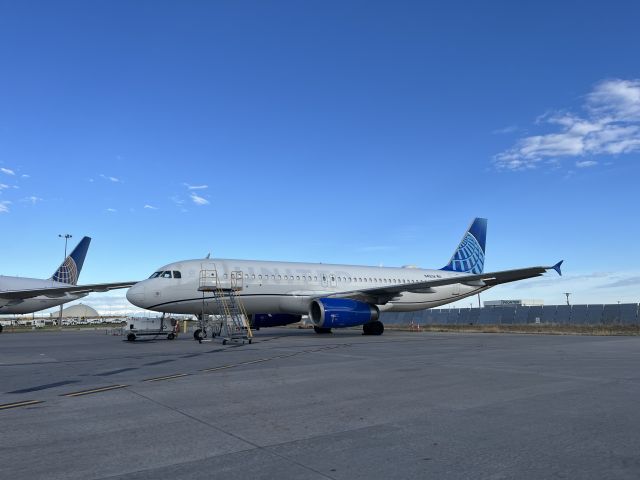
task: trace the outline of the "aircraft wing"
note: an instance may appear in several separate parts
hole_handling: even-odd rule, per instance
[[[490,287],[497,285],[540,276],[549,270],[553,269],[561,276],[561,261],[552,266],[543,266],[476,274],[463,274],[432,279],[418,282],[356,290],[331,294],[323,297],[342,298],[347,298],[381,305],[400,297],[403,292],[418,293],[434,293],[433,288],[446,285],[459,284],[481,288]]]
[[[104,292],[115,289],[127,288],[138,282],[131,281],[129,282],[103,283],[99,284],[75,285],[49,287],[21,290],[8,290],[0,291],[0,298],[15,300],[21,300],[41,296],[45,296],[51,298],[59,298],[64,297],[67,293],[72,294],[78,294],[96,292]]]

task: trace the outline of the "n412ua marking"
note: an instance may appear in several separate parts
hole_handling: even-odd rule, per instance
[[[539,276],[551,269],[560,274],[561,261],[552,266],[542,266],[484,273],[487,219],[476,218],[468,229],[447,265],[440,269],[399,268],[226,259],[204,259],[179,261],[161,267],[148,279],[134,285],[127,293],[128,301],[139,307],[165,313],[202,315],[219,313],[212,293],[199,292],[198,288],[202,272],[215,271],[221,283],[230,282],[232,275],[242,275],[242,288],[237,294],[249,315],[252,326],[256,328],[283,325],[299,321],[302,315],[308,314],[317,333],[329,333],[331,329],[362,325],[364,334],[381,335],[385,329],[380,319],[380,312],[390,311],[401,312],[421,310],[447,304],[478,293],[497,285]]]

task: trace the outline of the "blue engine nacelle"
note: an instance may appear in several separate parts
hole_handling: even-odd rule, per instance
[[[374,305],[349,299],[331,298],[320,298],[322,299],[313,300],[310,306],[309,315],[315,326],[321,328],[341,328],[362,325],[369,322],[378,320],[379,316],[379,309]]]
[[[283,314],[256,314],[252,316],[251,326],[256,329],[268,327],[282,326],[301,321],[301,315]]]

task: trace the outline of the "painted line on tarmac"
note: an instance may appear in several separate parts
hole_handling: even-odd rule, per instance
[[[219,366],[200,370],[202,372],[209,372],[226,369],[237,367],[245,365],[260,363],[268,361],[278,357],[273,357],[271,358],[265,358],[261,359],[238,363]]]
[[[339,348],[343,345],[338,346],[334,346],[324,347],[316,349],[308,350],[286,354],[278,355],[273,357],[263,358],[255,360],[224,365],[200,370],[202,372],[212,372],[222,370],[253,364],[261,363],[273,360],[280,359],[289,358],[297,355],[304,354],[312,353]]]
[[[26,401],[16,402],[4,404],[0,404],[0,410],[3,410],[15,408],[27,406],[43,403],[43,401],[33,400],[30,400]]]
[[[192,374],[186,373],[180,373],[182,374],[177,374],[158,377],[148,378],[150,379],[144,379],[143,382],[152,382],[168,380],[172,379],[179,378],[191,375]]]
[[[113,385],[109,386],[101,387],[98,388],[62,394],[59,396],[70,397],[75,397],[104,392],[128,387],[130,385]]]

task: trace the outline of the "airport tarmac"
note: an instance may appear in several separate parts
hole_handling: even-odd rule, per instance
[[[640,337],[610,337],[387,332],[381,337],[366,337],[351,329],[320,337],[309,330],[261,329],[252,345],[223,346],[219,343],[197,343],[185,335],[174,341],[163,340],[128,343],[99,331],[0,334],[0,405],[0,475],[4,479],[127,479],[292,478],[309,479],[410,478],[537,479],[546,478],[640,478]],[[19,402],[41,402],[7,409],[5,405]]]

